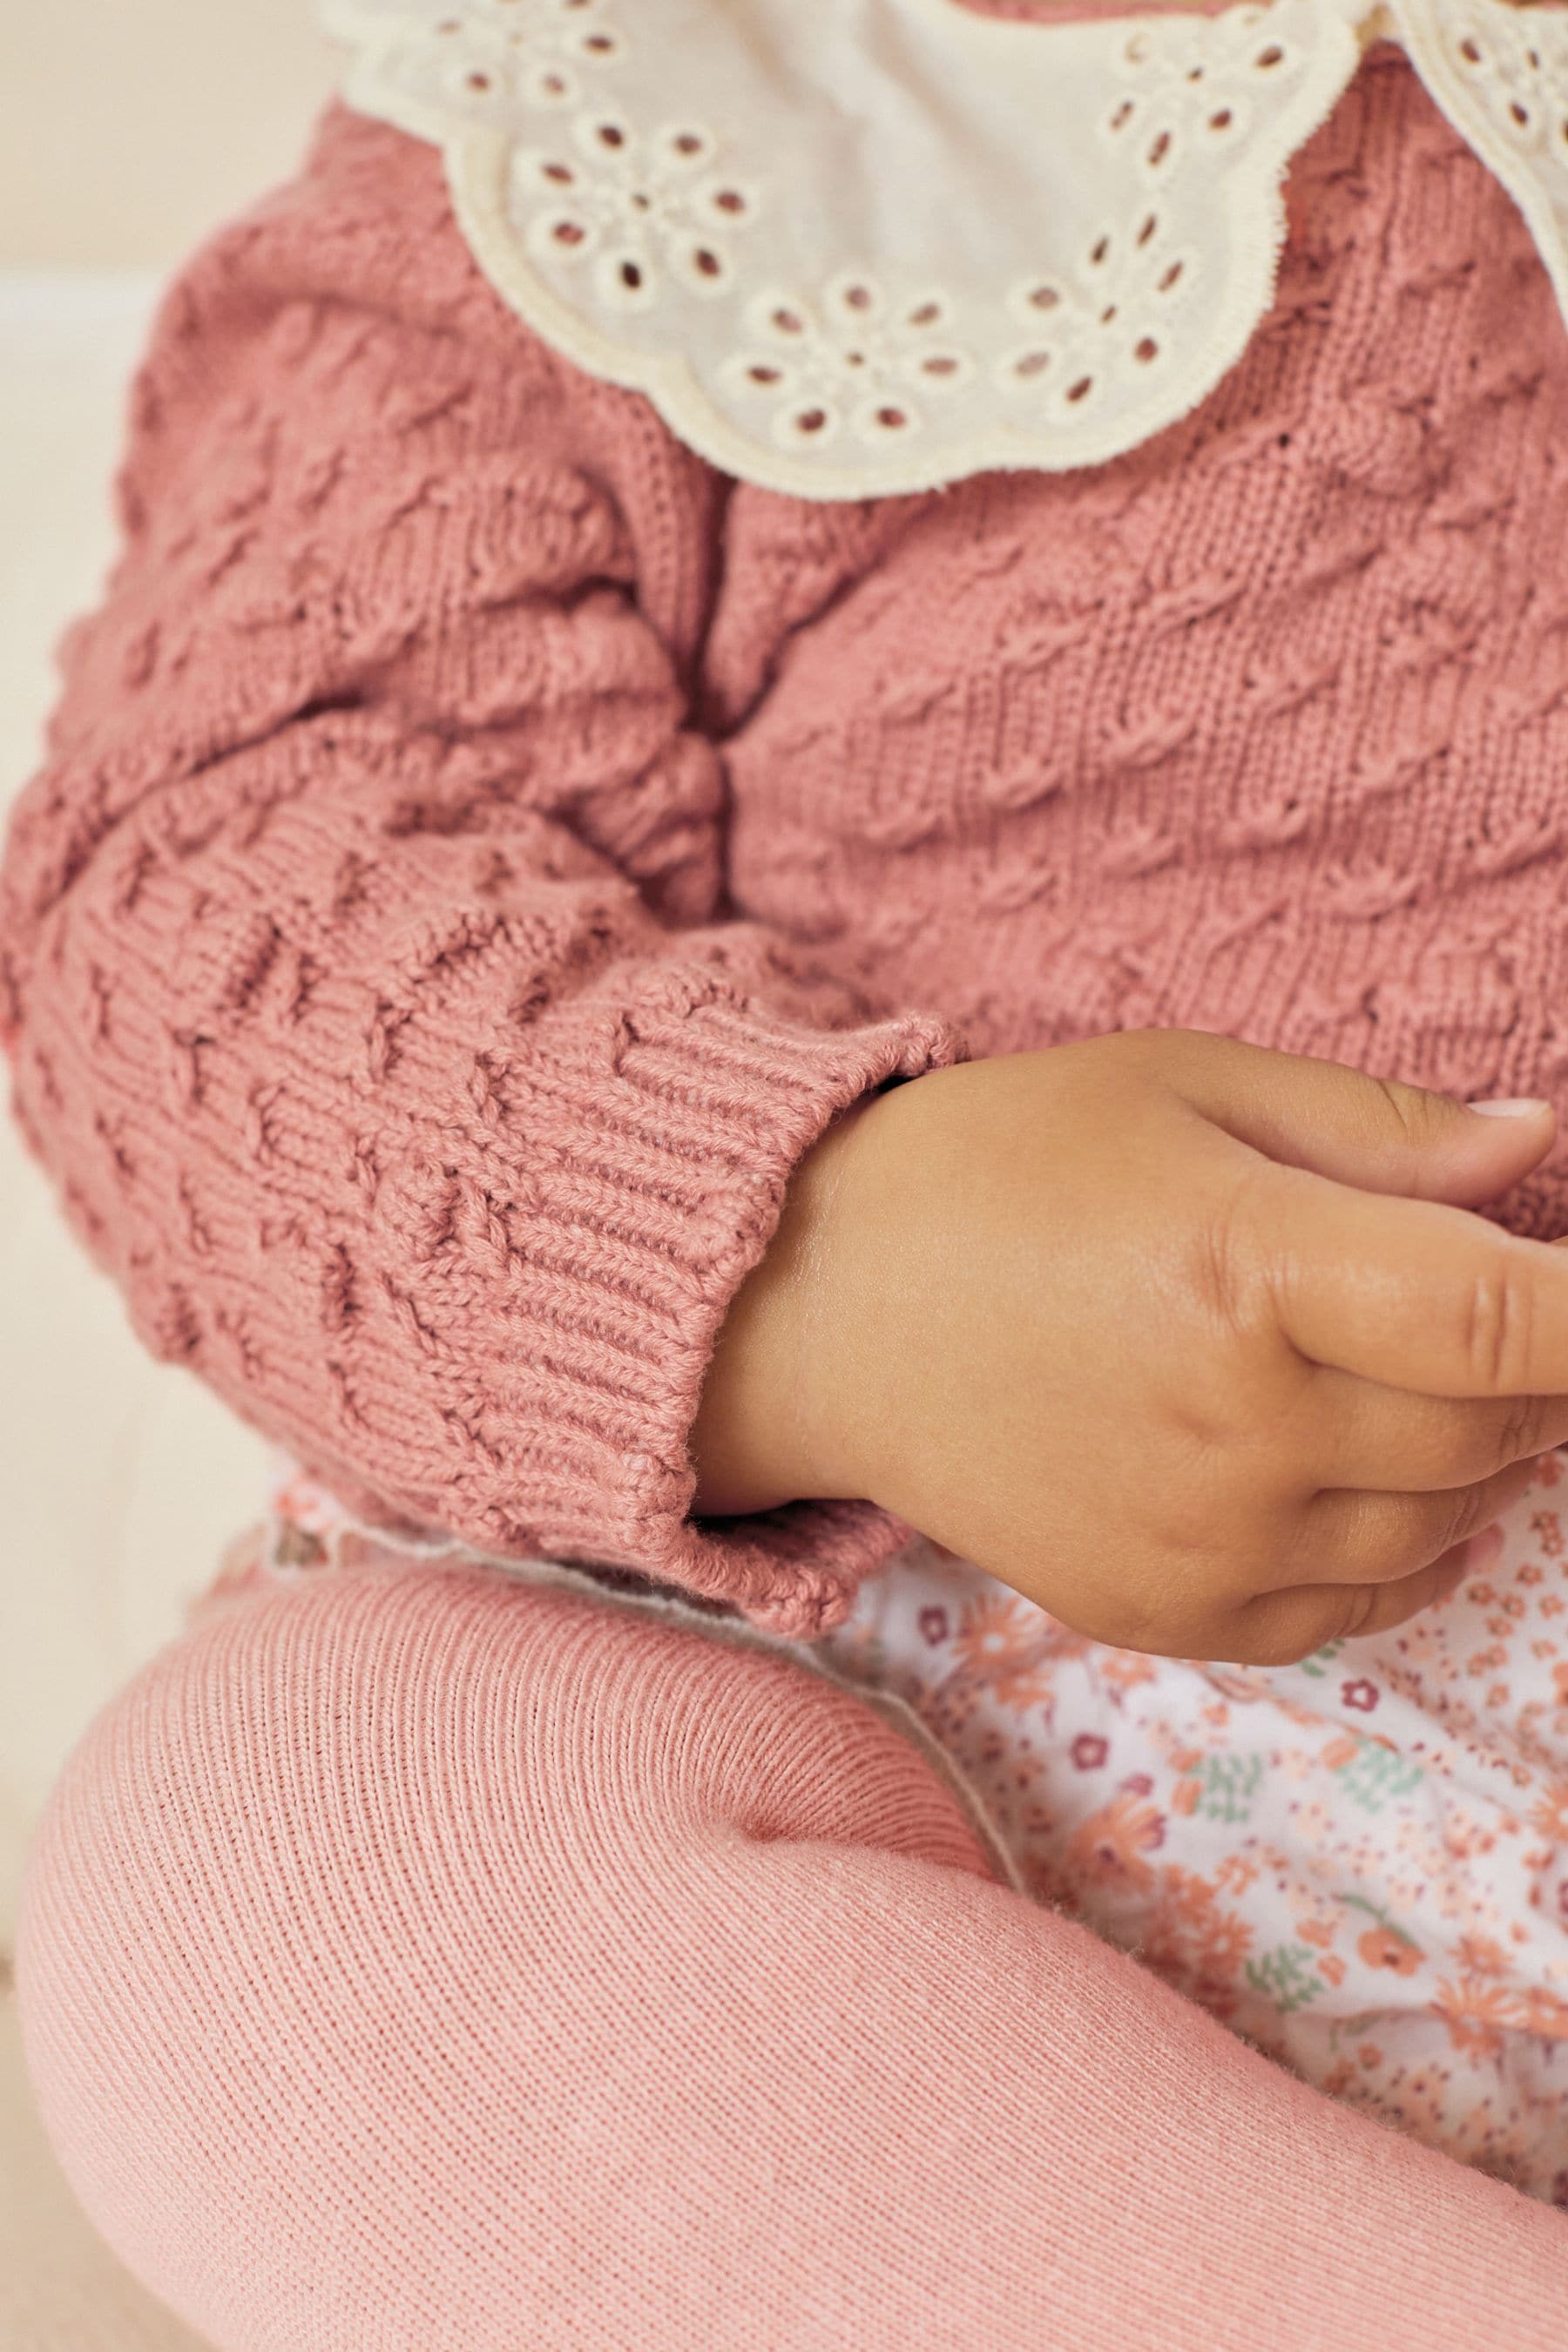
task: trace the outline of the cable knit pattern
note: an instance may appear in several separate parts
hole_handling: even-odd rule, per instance
[[[336,112],[303,182],[214,244],[169,299],[141,383],[121,501],[130,548],[104,613],[75,635],[48,768],[22,803],[11,843],[3,925],[17,1107],[80,1232],[125,1286],[139,1330],[159,1355],[184,1361],[368,1511],[445,1525],[481,1549],[608,1559],[741,1602],[796,1631],[909,1530],[865,1503],[796,1507],[708,1534],[684,1516],[695,1483],[684,1444],[722,1311],[771,1235],[793,1165],[839,1110],[888,1076],[952,1058],[953,1034],[931,1014],[889,1017],[759,926],[721,919],[724,770],[690,716],[695,655],[715,588],[723,488],[628,396],[574,380],[486,291],[451,224],[436,163],[422,148]]]
[[[1525,224],[1390,45],[1380,43],[1293,169],[1277,304],[1244,360],[1191,416],[1119,461],[1073,475],[983,474],[945,491],[836,507],[726,482],[674,441],[641,396],[585,379],[536,341],[479,278],[456,230],[431,152],[334,109],[301,178],[201,255],[168,301],[139,392],[122,495],[128,552],[101,614],[73,634],[48,762],[16,819],[0,918],[17,1108],[83,1235],[119,1279],[152,1346],[191,1365],[361,1508],[443,1526],[484,1549],[610,1559],[805,1632],[840,1616],[854,1582],[910,1532],[869,1504],[804,1505],[734,1523],[694,1521],[686,1437],[723,1310],[772,1234],[792,1166],[838,1111],[871,1087],[944,1061],[1145,1024],[1199,1025],[1464,1092],[1563,1094],[1568,1076],[1568,967],[1559,882],[1568,824],[1568,341]],[[1559,1155],[1507,1204],[1520,1230],[1562,1227],[1568,1162]]]

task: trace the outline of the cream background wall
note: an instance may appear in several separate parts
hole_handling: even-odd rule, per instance
[[[331,84],[331,58],[314,30],[310,0],[0,0],[0,265],[17,262],[92,268],[168,264],[207,226],[286,171],[310,110]]]

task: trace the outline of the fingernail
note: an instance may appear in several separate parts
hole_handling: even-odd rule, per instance
[[[1486,1116],[1500,1118],[1521,1118],[1551,1108],[1550,1104],[1543,1098],[1500,1098],[1469,1103],[1468,1107],[1470,1110]]]

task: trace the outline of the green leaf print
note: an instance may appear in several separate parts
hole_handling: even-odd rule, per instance
[[[1245,1976],[1254,1990],[1273,2003],[1284,2015],[1312,2001],[1323,1989],[1315,1972],[1313,1953],[1299,1942],[1281,1945],[1245,1964]]]
[[[1263,1774],[1263,1759],[1256,1753],[1250,1756],[1217,1755],[1205,1757],[1193,1770],[1202,1790],[1196,1809],[1203,1817],[1228,1824],[1245,1823],[1248,1819]]]
[[[1331,1643],[1300,1663],[1300,1672],[1319,1678],[1324,1677],[1345,1646],[1344,1640],[1340,1640]]]
[[[1372,1815],[1379,1813],[1386,1802],[1408,1795],[1420,1786],[1425,1775],[1422,1766],[1373,1741],[1363,1741],[1354,1760],[1337,1775],[1342,1794]]]

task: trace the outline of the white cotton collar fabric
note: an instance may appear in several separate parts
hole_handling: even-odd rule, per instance
[[[1284,181],[1293,155],[1330,114],[1373,37],[1399,40],[1436,102],[1520,205],[1568,319],[1568,6],[1519,9],[1501,0],[1244,0],[1219,12],[1037,22],[988,18],[948,0],[322,0],[326,29],[352,47],[348,102],[443,148],[459,219],[479,265],[524,320],[588,373],[644,391],[687,444],[737,478],[805,498],[853,499],[923,490],[993,467],[1064,469],[1103,462],[1137,446],[1196,406],[1239,357],[1271,304],[1285,228]]]

